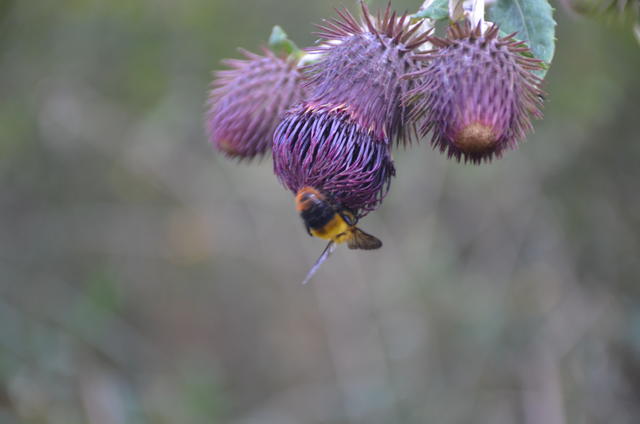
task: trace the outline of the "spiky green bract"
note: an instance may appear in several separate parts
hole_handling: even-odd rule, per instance
[[[409,74],[407,78],[420,80],[420,85],[411,91],[406,98],[407,104],[414,104],[413,117],[420,121],[420,130],[422,137],[432,131],[432,144],[455,159],[478,163],[500,157],[505,149],[514,147],[532,128],[530,116],[541,118],[542,93],[540,86],[542,81],[531,72],[542,68],[541,61],[531,57],[530,51],[525,42],[513,40],[515,33],[502,38],[498,38],[499,28],[494,25],[483,34],[478,27],[474,29],[467,22],[453,24],[449,27],[447,39],[430,37],[430,41],[439,49],[435,53],[423,55],[428,64],[425,69]]]
[[[402,104],[401,97],[413,87],[415,82],[401,78],[403,74],[416,70],[420,64],[415,58],[416,49],[427,41],[427,34],[418,32],[421,22],[411,25],[406,14],[400,17],[388,7],[382,16],[373,17],[362,1],[363,21],[359,24],[349,11],[338,11],[339,19],[326,20],[319,27],[323,42],[308,51],[320,54],[320,60],[302,70],[309,81],[307,85],[309,103],[333,108],[347,105],[351,118],[363,129],[371,132],[375,138],[384,142],[410,139],[412,126],[408,120],[409,107]]]
[[[389,149],[389,145],[374,137],[372,133],[353,120],[349,110],[344,106],[331,108],[327,106],[304,103],[291,109],[275,131],[273,147],[274,171],[282,183],[294,193],[306,186],[312,187],[326,194],[339,204],[352,210],[360,217],[373,210],[379,205],[388,190],[390,181],[395,172]]]
[[[295,60],[282,58],[265,49],[264,56],[241,50],[247,60],[231,59],[223,61],[232,69],[217,72],[209,98],[206,119],[206,125],[210,141],[219,150],[228,156],[243,159],[250,159],[258,155],[262,155],[270,148],[274,130],[287,108],[301,101],[303,97],[302,79]]]

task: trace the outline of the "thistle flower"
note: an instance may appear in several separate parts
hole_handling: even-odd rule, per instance
[[[384,16],[375,18],[371,14],[362,0],[363,21],[360,25],[348,11],[337,11],[341,19],[325,20],[318,33],[325,41],[308,51],[320,54],[320,60],[304,69],[309,91],[308,103],[334,107],[346,104],[346,112],[362,127],[370,131],[375,138],[386,142],[396,139],[406,141],[410,135],[406,132],[410,127],[408,119],[409,108],[401,102],[402,97],[415,85],[413,81],[402,78],[403,74],[418,69],[421,63],[416,57],[416,49],[427,41],[428,34],[418,32],[422,22],[411,25],[406,14],[399,17],[387,6]]]
[[[303,94],[301,79],[296,60],[278,57],[264,48],[264,57],[241,49],[247,60],[230,59],[223,62],[232,69],[217,72],[209,98],[206,119],[206,125],[210,141],[218,149],[230,157],[249,158],[264,154],[270,147],[274,130],[287,108],[301,101]]]
[[[541,119],[542,92],[540,88],[541,80],[531,72],[542,68],[542,61],[530,57],[530,51],[525,42],[513,40],[515,33],[502,38],[498,37],[499,28],[494,25],[483,34],[479,26],[473,30],[468,22],[450,25],[447,40],[431,36],[430,41],[439,48],[435,54],[428,54],[423,57],[430,62],[424,70],[408,74],[408,78],[418,79],[422,83],[406,97],[408,103],[415,106],[411,117],[421,120],[420,130],[422,137],[432,130],[432,144],[456,159],[477,163],[499,157],[506,148],[515,148],[518,140],[524,138],[526,132],[532,129],[530,115]]]
[[[390,179],[395,173],[389,147],[393,140],[407,140],[409,108],[401,103],[402,96],[414,85],[413,81],[402,79],[403,74],[419,66],[420,62],[414,58],[414,50],[428,39],[425,34],[416,35],[420,24],[410,25],[406,16],[399,17],[387,7],[383,17],[372,18],[366,5],[362,2],[364,17],[360,25],[348,11],[338,11],[340,19],[326,21],[320,28],[324,42],[309,51],[320,54],[320,60],[305,68],[307,98],[303,103],[291,109],[276,130],[273,143],[274,171],[283,184],[295,193],[304,186],[310,186],[327,194],[342,205],[351,209],[360,217],[377,207],[388,190]]]
[[[309,186],[329,195],[339,204],[353,210],[359,218],[377,207],[388,190],[390,181],[395,172],[388,145],[373,138],[370,132],[353,121],[345,106],[332,108],[302,104],[292,109],[276,130],[273,143],[274,170],[282,183],[295,193],[303,187]]]

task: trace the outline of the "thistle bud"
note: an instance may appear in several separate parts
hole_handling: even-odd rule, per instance
[[[281,182],[295,193],[304,186],[309,186],[328,194],[342,205],[356,211],[360,217],[377,207],[388,190],[390,178],[395,174],[390,152],[392,140],[407,140],[409,107],[402,104],[402,97],[415,82],[401,78],[404,74],[418,66],[420,62],[414,58],[414,50],[427,40],[426,34],[416,35],[420,24],[410,25],[406,16],[399,17],[387,7],[383,17],[373,18],[362,1],[364,18],[361,24],[347,11],[339,11],[340,19],[326,21],[320,28],[325,41],[310,51],[321,56],[317,62],[305,68],[307,98],[302,104],[290,110],[275,132],[273,145],[274,169]]]
[[[421,62],[415,57],[416,49],[427,41],[429,35],[418,32],[421,22],[411,25],[406,15],[399,17],[387,7],[383,17],[373,18],[365,3],[361,2],[363,13],[363,22],[359,24],[348,11],[338,11],[340,19],[328,20],[318,27],[324,42],[309,51],[320,54],[321,60],[303,69],[308,80],[308,103],[334,107],[346,104],[351,118],[362,127],[370,131],[375,138],[387,142],[395,139],[406,141],[410,135],[407,130],[411,128],[408,118],[409,108],[402,103],[402,98],[414,85],[413,81],[401,78],[404,74],[418,68]]]
[[[249,158],[264,154],[271,146],[274,130],[287,108],[301,101],[303,97],[301,77],[296,60],[282,58],[265,49],[263,56],[242,50],[247,59],[243,60],[231,59],[224,61],[231,69],[217,72],[209,98],[206,125],[210,141],[218,149],[230,157]]]
[[[406,101],[415,106],[411,116],[421,121],[420,130],[422,137],[432,130],[432,144],[456,159],[477,163],[499,157],[506,148],[514,148],[531,128],[530,115],[541,119],[542,92],[540,88],[542,80],[531,72],[542,68],[542,62],[531,57],[530,50],[523,41],[514,40],[515,33],[502,38],[498,37],[498,27],[494,25],[482,34],[479,26],[473,30],[468,22],[451,25],[446,39],[433,37],[429,39],[438,49],[436,53],[423,56],[429,63],[425,69],[406,76],[420,81],[420,85],[409,93]]]

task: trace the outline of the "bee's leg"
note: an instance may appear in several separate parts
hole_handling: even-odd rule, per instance
[[[306,230],[309,236],[313,236],[310,230],[310,228],[305,222],[304,224],[305,230]]]
[[[352,233],[350,231],[346,231],[336,235],[334,239],[336,243],[343,243],[348,240],[352,237]]]

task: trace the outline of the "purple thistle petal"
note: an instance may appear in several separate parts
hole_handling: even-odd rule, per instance
[[[363,128],[351,118],[349,111],[344,108],[333,108],[304,103],[293,108],[276,129],[273,142],[274,171],[283,184],[294,193],[305,186],[311,186],[331,196],[336,202],[357,212],[360,217],[373,210],[379,205],[388,190],[390,181],[395,172],[389,150],[389,145],[375,137],[373,133]]]

